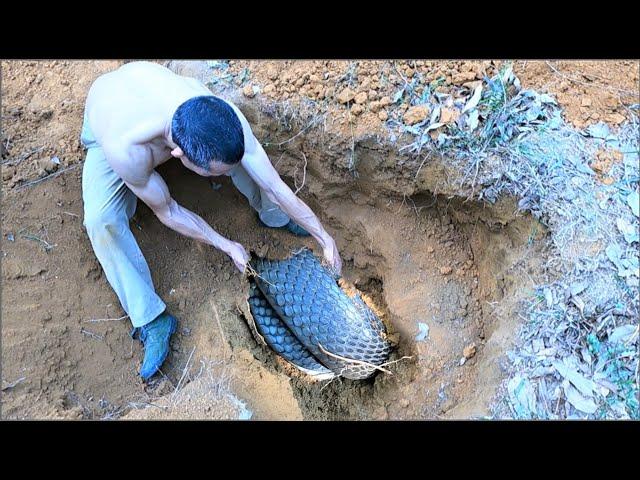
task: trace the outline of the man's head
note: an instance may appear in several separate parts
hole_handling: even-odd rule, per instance
[[[171,153],[174,157],[179,158],[186,167],[203,176],[220,175],[225,174],[239,162],[244,154],[244,139],[242,126],[234,110],[225,102],[215,96],[199,96],[190,99],[181,104],[173,115],[171,127],[171,140],[178,146]]]

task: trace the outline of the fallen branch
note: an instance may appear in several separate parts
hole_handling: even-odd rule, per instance
[[[111,321],[120,321],[125,319],[129,317],[129,315],[127,315],[117,318],[112,318],[94,319],[90,319],[83,322],[84,323],[93,323]]]
[[[65,172],[72,170],[78,167],[79,163],[71,166],[39,179],[24,184],[16,188],[15,190],[18,191],[28,187],[44,181],[58,176]]]

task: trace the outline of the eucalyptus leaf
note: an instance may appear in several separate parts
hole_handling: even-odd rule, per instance
[[[627,196],[626,201],[635,216],[638,217],[640,216],[640,197],[637,191],[634,191]]]

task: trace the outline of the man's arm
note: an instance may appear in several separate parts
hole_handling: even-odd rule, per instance
[[[167,185],[163,179],[152,167],[150,161],[147,169],[140,169],[140,164],[144,165],[143,161],[135,162],[136,168],[133,172],[131,168],[131,155],[136,155],[139,159],[146,154],[141,151],[117,152],[104,150],[113,168],[137,197],[141,199],[154,213],[162,223],[181,234],[210,245],[224,252],[229,255],[238,269],[243,273],[249,256],[243,246],[220,235],[201,217],[178,204],[170,195]],[[133,147],[133,149],[144,149],[147,147]]]
[[[290,218],[308,231],[322,247],[325,259],[339,275],[342,267],[340,256],[335,241],[324,228],[320,221],[310,208],[300,199],[294,193],[281,178],[271,163],[265,151],[254,136],[249,145],[245,145],[245,154],[242,160],[242,165],[250,176],[267,195],[269,199],[281,208]]]

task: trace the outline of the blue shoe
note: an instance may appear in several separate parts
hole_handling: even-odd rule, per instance
[[[175,317],[165,312],[157,317],[156,319],[140,328],[140,339],[143,343],[145,352],[142,366],[139,373],[143,380],[146,381],[157,372],[167,357],[169,350],[169,341],[172,334],[176,331],[177,325],[177,321]]]
[[[268,228],[285,229],[294,234],[298,236],[306,237],[311,235],[310,233],[302,227],[297,224],[291,219],[286,225],[279,227],[271,227],[267,225],[261,220],[258,215],[258,219],[260,224]]]
[[[283,227],[284,228],[285,228],[292,233],[298,236],[305,237],[311,236],[310,235],[310,233],[305,229],[296,223],[291,220],[290,220],[288,224]]]

